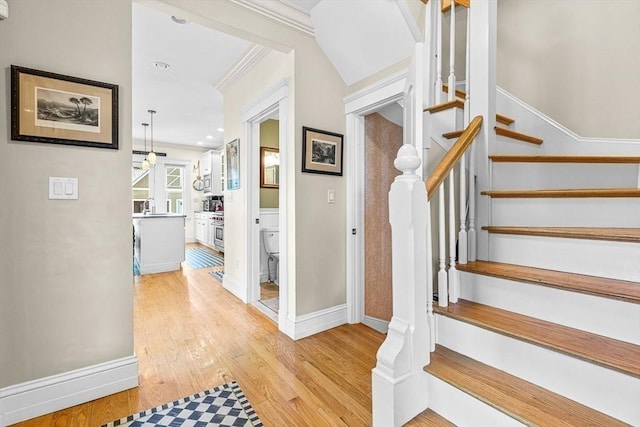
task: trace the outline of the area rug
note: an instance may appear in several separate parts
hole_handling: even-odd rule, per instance
[[[130,427],[177,426],[191,427],[208,426],[235,427],[263,427],[262,423],[237,383],[235,381],[178,400],[173,402],[150,409],[104,425],[101,427],[132,426]]]
[[[136,276],[140,276],[140,269],[139,264],[136,258],[134,258],[133,263],[133,275]]]
[[[279,297],[276,297],[268,299],[258,301],[273,311],[277,313],[278,313],[279,309]]]
[[[217,280],[221,283],[223,282],[224,272],[225,271],[221,270],[219,271],[212,271],[210,274],[213,278]]]
[[[196,269],[205,268],[224,265],[224,259],[218,255],[212,252],[202,248],[190,248],[185,250],[185,264],[190,267]]]

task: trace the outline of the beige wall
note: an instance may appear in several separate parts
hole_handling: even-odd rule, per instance
[[[130,205],[131,127],[131,0],[95,0],[90,2],[74,0],[40,1],[10,1],[10,19],[0,22],[0,100],[0,199],[3,205],[0,215],[0,388],[133,355],[132,294],[132,231]],[[9,141],[9,68],[11,64],[111,83],[119,85],[119,149],[115,150]],[[48,200],[48,180],[50,176],[79,178],[79,199],[71,201]]]
[[[267,147],[279,149],[279,121],[277,120],[269,119],[260,124],[260,147]],[[260,188],[260,208],[279,208],[279,189],[275,188]]]
[[[640,93],[640,0],[592,0],[586,1],[564,0],[555,1],[499,0],[498,15],[497,84],[508,91],[578,134],[587,137],[640,138],[640,110],[637,105]]]

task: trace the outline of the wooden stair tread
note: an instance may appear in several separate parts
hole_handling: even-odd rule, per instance
[[[466,92],[458,89],[456,89],[455,93],[456,97],[463,99],[467,98],[466,97]],[[449,91],[449,89],[447,84],[443,84],[442,87],[443,92],[448,93]]]
[[[442,136],[447,139],[451,139],[460,137],[464,131],[462,130],[457,130],[459,131],[455,131],[446,133],[445,132]]]
[[[402,426],[405,427],[455,427],[455,425],[449,421],[432,410],[428,409],[418,415],[407,423]]]
[[[498,113],[496,115],[496,121],[500,123],[508,126],[512,124],[515,120],[513,119]]]
[[[447,307],[434,306],[434,312],[461,321],[517,339],[547,348],[636,377],[640,378],[640,346],[598,335],[531,317],[484,305],[460,299],[457,304],[451,304]]]
[[[537,236],[567,238],[600,240],[639,243],[640,243],[640,229],[636,228],[612,228],[590,227],[527,227],[483,226],[482,229],[490,233],[503,234],[528,235]]]
[[[620,300],[633,303],[640,304],[640,283],[629,281],[572,273],[504,263],[485,261],[476,261],[456,265],[458,270],[482,275],[562,289],[568,291],[578,292],[606,298]]]
[[[620,163],[625,164],[636,164],[640,163],[640,156],[587,156],[565,155],[490,155],[489,157],[493,162],[534,163],[598,163],[607,164],[611,163],[616,164]]]
[[[481,195],[487,195],[493,198],[617,198],[640,197],[640,189],[636,188],[612,188],[608,189],[557,189],[535,190],[502,190],[482,191]]]
[[[496,126],[495,125],[494,129],[497,135],[498,135],[530,143],[538,145],[542,144],[543,140],[539,138],[535,137],[509,129]]]
[[[428,111],[430,113],[434,113],[442,111],[453,108],[464,108],[464,102],[458,99],[454,99],[454,100],[432,106],[424,109],[424,111]]]
[[[460,354],[440,345],[436,345],[436,351],[431,354],[430,364],[425,367],[426,372],[454,386],[527,425],[552,426],[564,425],[569,426],[625,426],[628,425],[614,418],[526,381]]]

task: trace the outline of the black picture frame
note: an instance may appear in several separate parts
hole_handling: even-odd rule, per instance
[[[340,176],[343,176],[343,135],[336,133],[303,126],[302,172]]]
[[[118,89],[117,85],[13,65],[11,65],[11,140],[112,149],[118,149]]]

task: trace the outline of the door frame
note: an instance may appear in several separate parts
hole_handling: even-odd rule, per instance
[[[364,309],[364,279],[365,275],[364,266],[364,245],[365,241],[364,230],[365,140],[365,116],[374,112],[381,107],[403,100],[408,70],[403,70],[384,79],[345,98],[346,128],[347,152],[347,198],[347,235],[351,237],[347,239],[347,293],[346,297],[347,305],[347,319],[349,323],[360,323],[365,320]]]
[[[288,141],[288,109],[289,81],[284,77],[262,95],[257,98],[244,108],[242,115],[243,129],[243,137],[246,142],[246,156],[247,196],[243,203],[243,212],[245,228],[245,251],[244,276],[247,282],[247,303],[254,304],[260,299],[260,224],[255,221],[259,220],[260,186],[260,123],[277,113],[279,122],[279,153],[280,157],[279,196],[279,246],[281,255],[279,261],[279,310],[277,319],[278,329],[287,334],[287,319],[289,312],[289,266],[290,252],[288,241],[289,234],[287,208],[289,198],[290,180],[288,162],[292,161]]]

